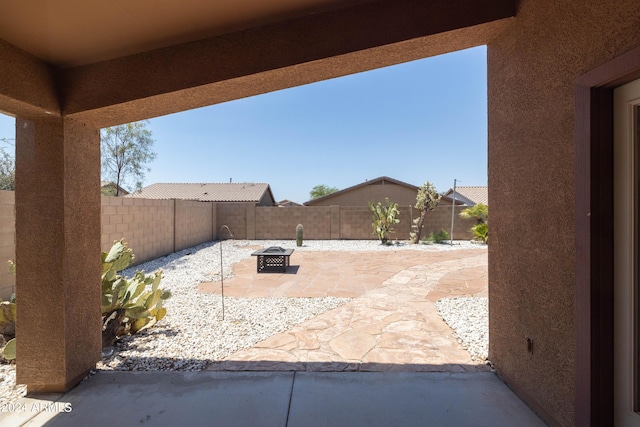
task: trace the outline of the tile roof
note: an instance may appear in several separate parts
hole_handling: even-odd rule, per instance
[[[137,192],[131,194],[125,197],[131,197],[153,199],[173,199],[226,202],[259,202],[267,191],[271,193],[269,185],[265,183],[157,183],[148,186]]]
[[[483,204],[488,205],[488,186],[457,186],[456,189],[456,195],[460,195],[476,204],[482,203]],[[447,191],[446,195],[449,196],[454,192],[452,188]]]

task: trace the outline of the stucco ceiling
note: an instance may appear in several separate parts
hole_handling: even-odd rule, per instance
[[[87,64],[187,42],[328,10],[338,9],[368,0],[138,0],[0,0],[0,38],[25,51],[45,61],[61,67],[68,67]]]

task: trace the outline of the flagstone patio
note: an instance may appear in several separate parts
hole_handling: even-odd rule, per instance
[[[291,266],[286,273],[257,274],[254,259],[243,261],[234,267],[235,277],[224,282],[224,296],[249,297],[285,296],[290,297],[315,297],[330,296],[355,298],[349,303],[316,317],[244,350],[238,351],[222,361],[210,364],[208,370],[333,371],[470,372],[491,370],[484,360],[474,360],[456,339],[452,330],[438,314],[435,303],[439,298],[487,295],[487,248],[464,250],[431,252],[408,250],[388,252],[295,252],[291,258]],[[199,287],[202,292],[220,292],[220,283],[204,283]]]

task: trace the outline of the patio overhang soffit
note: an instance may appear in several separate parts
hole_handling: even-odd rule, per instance
[[[413,60],[488,43],[506,26],[515,14],[515,0],[272,0],[245,0],[241,5],[205,0],[190,2],[188,7],[178,0],[164,1],[162,6],[151,0],[111,2],[87,1],[80,8],[74,0],[44,1],[26,0],[6,5],[0,18],[0,110],[14,115],[51,114],[80,118],[99,127],[103,127],[195,108]]]

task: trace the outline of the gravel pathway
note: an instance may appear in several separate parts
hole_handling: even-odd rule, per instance
[[[473,360],[487,360],[488,356],[488,345],[489,341],[488,330],[488,298],[484,297],[460,297],[456,298],[444,298],[437,301],[436,306],[440,315],[447,324],[454,330],[454,334],[458,341],[471,355]]]
[[[171,290],[172,296],[165,304],[168,315],[155,326],[132,337],[123,337],[114,348],[104,352],[102,360],[96,368],[108,370],[203,370],[210,361],[219,360],[241,349],[246,348],[318,315],[347,303],[350,298],[224,298],[224,320],[222,320],[222,298],[216,294],[204,294],[197,291],[196,286],[203,281],[219,281],[222,271],[225,279],[233,277],[233,265],[242,260],[249,258],[256,247],[280,246],[298,251],[387,251],[406,250],[445,251],[483,247],[472,242],[457,241],[453,244],[411,245],[401,241],[385,247],[376,241],[306,241],[302,247],[296,247],[293,241],[228,240],[203,244],[147,262],[123,271],[124,276],[132,276],[135,270],[154,271],[161,268],[165,275],[160,287]],[[25,394],[24,386],[15,386],[15,365],[0,365],[0,402],[15,399]],[[467,309],[460,305],[451,309],[445,308],[450,326],[455,330],[459,323],[450,319],[456,312],[466,327],[472,318],[478,325],[477,334],[486,333],[486,323],[481,312],[475,306],[468,308],[474,317],[464,315]],[[486,351],[469,345],[470,352],[486,357]],[[461,333],[460,338],[468,334]]]

